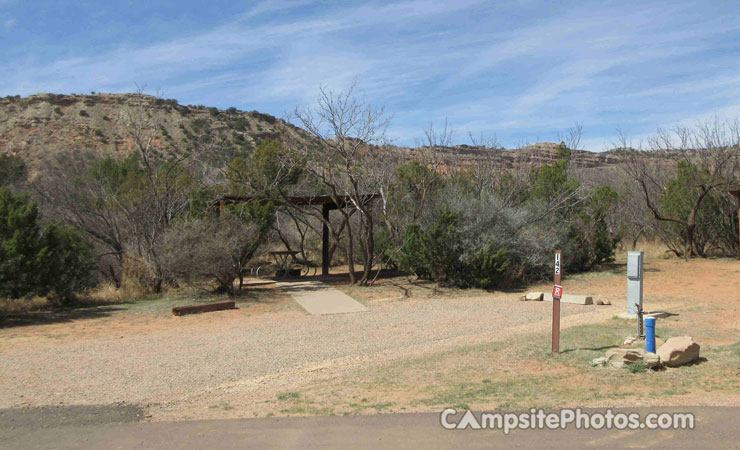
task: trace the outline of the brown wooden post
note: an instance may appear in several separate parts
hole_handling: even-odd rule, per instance
[[[322,276],[328,276],[329,274],[330,261],[329,260],[329,229],[327,224],[329,219],[329,205],[324,204],[322,208],[322,214],[324,220],[322,224]]]
[[[553,290],[553,308],[552,331],[552,352],[556,354],[559,353],[560,325],[560,297],[555,295],[555,287]],[[562,268],[562,255],[561,250],[555,250],[554,284],[556,286],[560,286],[561,282]]]
[[[740,259],[740,190],[733,190],[728,192],[735,197],[736,197],[738,204],[738,221],[739,225],[738,230],[738,246],[739,244],[738,253],[738,259]]]

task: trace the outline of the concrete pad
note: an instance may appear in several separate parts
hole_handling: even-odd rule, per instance
[[[302,306],[309,314],[316,315],[334,314],[369,311],[366,307],[349,296],[338,290],[330,286],[318,281],[307,281],[305,282],[283,282],[279,283],[280,288],[284,291],[288,292],[298,304]]]
[[[564,294],[561,299],[561,303],[566,303],[582,305],[593,305],[593,297],[589,296],[570,294]],[[553,302],[553,297],[551,293],[545,293],[543,297],[543,301]]]

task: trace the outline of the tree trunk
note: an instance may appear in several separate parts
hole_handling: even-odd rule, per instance
[[[350,280],[351,284],[355,284],[357,282],[354,271],[354,248],[353,233],[352,228],[350,223],[350,219],[349,215],[343,212],[343,216],[346,224],[347,235],[348,239],[348,244],[345,249],[345,254],[347,259],[349,275]]]
[[[695,224],[688,224],[686,230],[686,238],[685,249],[684,254],[686,262],[693,256]]]

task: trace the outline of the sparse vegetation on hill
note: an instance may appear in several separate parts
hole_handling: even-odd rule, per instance
[[[299,130],[268,114],[239,111],[233,108],[223,111],[202,106],[183,106],[173,99],[163,99],[141,94],[112,94],[72,95],[40,94],[22,98],[16,96],[0,98],[0,152],[20,155],[34,172],[42,162],[60,153],[75,152],[84,152],[97,157],[123,157],[135,150],[135,143],[131,141],[125,118],[126,112],[146,110],[153,122],[158,124],[158,132],[153,136],[152,147],[161,147],[173,142],[192,141],[206,137],[218,141],[221,146],[230,148],[230,152],[251,151],[266,137],[276,137],[280,133],[301,134]]]

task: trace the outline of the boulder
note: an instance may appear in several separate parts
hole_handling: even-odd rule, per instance
[[[700,345],[694,341],[692,337],[688,336],[670,337],[663,345],[658,348],[657,353],[662,363],[669,367],[676,367],[693,361],[699,358],[700,349]]]
[[[646,352],[644,356],[643,360],[647,368],[653,369],[661,366],[661,362],[659,356],[655,353]]]
[[[523,301],[542,301],[543,299],[544,293],[542,292],[530,292],[525,295],[522,298]]]
[[[617,368],[624,368],[631,364],[643,361],[646,353],[644,349],[625,349],[618,348],[614,349],[610,349],[606,354],[609,366]]]
[[[602,299],[597,299],[596,302],[597,305],[611,305],[611,301],[610,300]]]

